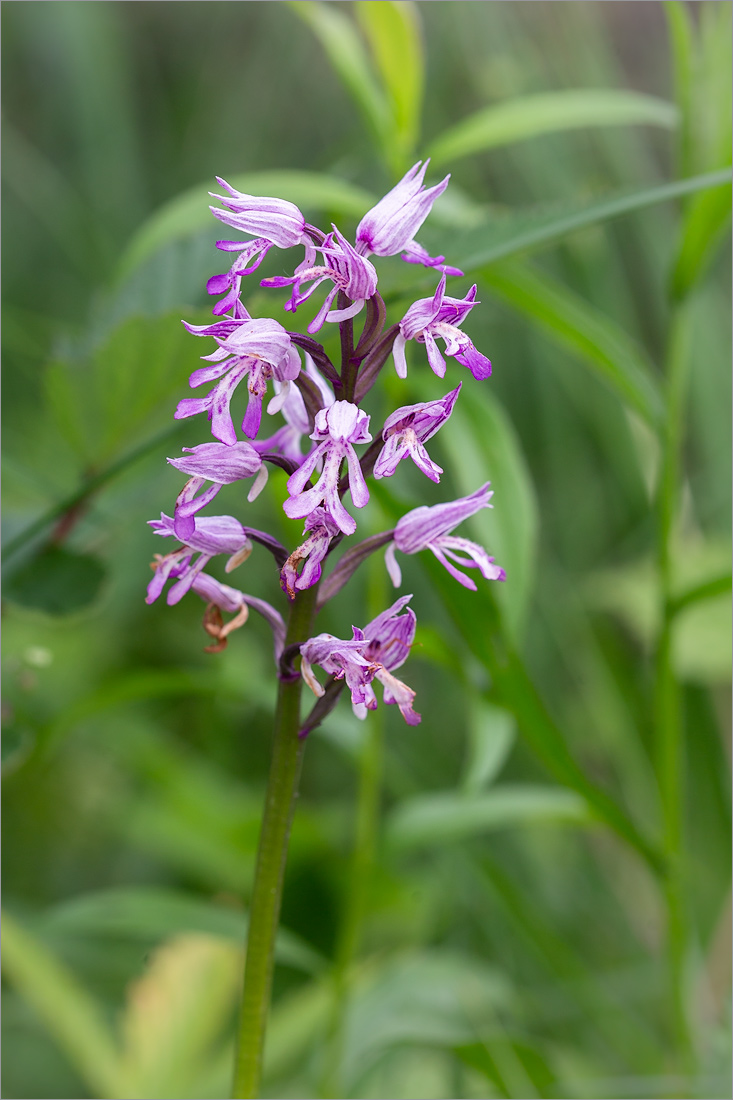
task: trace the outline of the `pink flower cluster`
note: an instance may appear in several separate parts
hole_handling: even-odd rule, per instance
[[[429,188],[423,182],[428,163],[418,163],[360,220],[353,246],[335,225],[326,233],[308,223],[293,202],[245,195],[222,180],[214,217],[248,239],[218,242],[219,250],[237,256],[229,270],[208,280],[208,293],[223,296],[214,308],[215,322],[203,326],[185,325],[192,334],[214,340],[216,347],[188,380],[192,389],[212,384],[205,396],[181,399],[174,415],[178,420],[205,412],[215,441],[184,449],[187,454],[167,461],[188,478],[177,498],[173,516],[150,522],[156,534],[180,543],[167,555],[156,555],[147,600],[155,602],[169,583],[167,602],[174,605],[191,589],[207,602],[204,624],[218,651],[254,607],[271,625],[280,676],[291,676],[293,655],[286,650],[283,616],[268,603],[229,586],[204,571],[213,557],[227,555],[226,573],[247,559],[255,542],[271,551],[279,570],[281,585],[289,601],[320,582],[324,562],[344,539],[356,534],[357,522],[342,500],[348,492],[353,509],[361,510],[369,503],[368,477],[391,478],[406,457],[435,484],[443,471],[424,446],[450,419],[462,384],[437,399],[403,406],[388,415],[380,431],[370,432],[371,416],[361,406],[391,353],[398,377],[407,377],[407,342],[425,345],[429,367],[441,379],[446,374],[446,355],[466,367],[477,381],[490,377],[491,365],[461,328],[477,301],[475,284],[461,299],[446,295],[447,277],[463,274],[427,252],[414,238],[450,177]],[[409,725],[421,721],[412,705],[415,693],[393,674],[409,655],[417,624],[407,595],[345,641],[323,633],[298,644],[302,676],[321,702],[327,693],[312,670],[316,664],[340,687],[345,682],[360,718],[377,705],[373,682],[381,682],[385,704],[396,704]],[[395,550],[411,555],[428,548],[460,584],[475,590],[477,584],[456,565],[477,569],[486,580],[504,580],[505,575],[482,546],[451,533],[460,522],[492,504],[488,483],[466,498],[407,512],[391,532],[368,537],[344,553],[325,585],[335,594],[374,548],[387,544],[386,565],[396,587],[402,582]],[[251,503],[266,484],[268,464],[286,471],[285,517],[305,520],[303,540],[291,553],[268,533],[247,527],[231,516],[201,516],[223,487],[252,479],[246,497]],[[292,288],[284,310],[294,315],[324,282],[329,288],[306,333],[291,332],[273,318],[253,318],[241,300],[243,279],[257,270],[271,250],[300,247],[305,253],[291,275],[262,278],[263,288]],[[415,301],[397,324],[385,329],[386,312],[371,257],[401,256],[405,261],[441,271],[434,296]],[[327,323],[339,324],[342,355],[339,369],[315,337]],[[239,437],[231,407],[240,384],[246,380],[247,400]],[[270,434],[260,435],[264,410],[284,422]],[[354,344],[353,321],[365,311],[362,336]]]

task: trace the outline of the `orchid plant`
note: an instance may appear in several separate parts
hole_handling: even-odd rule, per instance
[[[212,383],[207,396],[181,399],[174,415],[178,420],[206,412],[215,441],[202,443],[167,461],[187,477],[171,515],[150,522],[155,534],[177,542],[172,552],[156,556],[146,601],[151,604],[164,593],[170,606],[192,591],[205,601],[204,626],[212,641],[207,650],[217,653],[254,608],[271,626],[279,689],[272,762],[252,898],[234,1096],[257,1096],[287,847],[305,739],[335,706],[345,685],[356,716],[363,719],[379,704],[373,683],[381,683],[385,705],[396,705],[409,725],[420,723],[413,690],[393,673],[407,661],[415,635],[416,616],[405,594],[348,639],[314,631],[315,618],[371,554],[386,546],[386,567],[396,588],[403,578],[394,552],[413,554],[429,549],[460,585],[476,591],[476,582],[463,570],[476,568],[484,579],[504,581],[506,575],[483,546],[451,533],[462,521],[493,504],[488,482],[464,498],[408,511],[392,529],[349,545],[322,580],[322,571],[342,543],[358,533],[355,515],[370,501],[369,480],[393,477],[406,457],[436,484],[442,472],[425,445],[448,422],[461,390],[461,382],[440,399],[396,408],[376,432],[363,405],[391,355],[398,377],[406,378],[406,342],[424,343],[429,367],[442,379],[452,356],[480,382],[491,376],[491,364],[461,328],[476,304],[476,285],[461,299],[446,295],[447,277],[463,274],[417,244],[415,236],[450,177],[429,188],[423,184],[428,162],[419,162],[360,221],[353,246],[334,225],[329,233],[309,224],[294,203],[242,194],[223,180],[213,216],[248,239],[217,242],[221,251],[238,254],[229,271],[209,279],[208,293],[223,296],[214,307],[215,322],[204,326],[184,325],[192,334],[214,340],[216,347],[188,380],[193,389]],[[269,463],[288,473],[285,515],[304,520],[303,541],[291,551],[272,536],[228,515],[202,515],[224,485],[247,481],[249,502],[264,488]],[[242,280],[256,271],[269,251],[301,246],[305,254],[292,275],[261,279],[261,287],[292,289],[284,310],[293,314],[325,282],[328,292],[305,334],[290,330],[273,318],[252,318],[242,300]],[[398,256],[441,273],[434,296],[413,302],[400,321],[386,328],[386,307],[378,289],[378,273],[368,256]],[[288,618],[264,600],[219,581],[205,571],[211,559],[224,554],[227,575],[247,560],[255,542],[272,554],[289,611]],[[335,365],[316,336],[328,324],[339,325],[341,362]],[[246,378],[248,402],[239,437],[230,409],[233,393]],[[271,434],[262,432],[263,404],[271,387],[266,413],[283,421]],[[317,698],[308,715],[301,716],[301,688],[304,681]],[[355,342],[354,322],[363,313],[363,329]]]

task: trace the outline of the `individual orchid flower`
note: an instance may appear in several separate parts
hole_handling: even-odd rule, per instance
[[[211,311],[216,315],[225,314],[238,301],[243,277],[258,269],[271,247],[288,248],[301,244],[305,245],[307,261],[312,264],[316,255],[311,233],[321,240],[322,234],[307,224],[301,211],[291,202],[277,198],[252,196],[239,191],[217,176],[217,182],[226,190],[227,195],[210,194],[228,208],[224,210],[211,206],[211,211],[223,223],[242,232],[250,234],[256,239],[248,241],[217,241],[217,247],[222,251],[240,253],[228,273],[213,276],[207,283],[207,292],[211,295],[225,293],[225,297]]]
[[[493,495],[488,482],[472,494],[463,498],[430,507],[423,506],[411,511],[400,519],[394,531],[394,540],[388,546],[385,557],[388,571],[396,588],[401,582],[401,571],[395,556],[395,549],[412,555],[428,548],[454,578],[465,587],[475,591],[477,587],[473,580],[455,567],[449,559],[465,567],[478,568],[485,579],[504,581],[506,577],[505,571],[496,564],[483,547],[465,538],[452,536],[450,532],[461,522],[486,507],[493,507],[489,501]]]
[[[242,425],[243,432],[250,438],[255,438],[260,428],[263,397],[270,379],[288,382],[297,377],[301,368],[300,357],[286,330],[274,319],[251,319],[247,318],[227,318],[208,326],[194,326],[184,323],[189,331],[197,335],[214,337],[219,345],[215,352],[202,358],[213,365],[193,371],[188,384],[193,388],[220,379],[205,398],[189,398],[179,401],[174,418],[181,419],[205,411],[211,422],[213,435],[223,443],[233,446],[237,438],[230,411],[231,397],[240,381],[248,375],[249,402]]]
[[[293,277],[278,276],[262,280],[261,285],[267,287],[293,286],[293,292],[284,309],[293,313],[313,292],[324,280],[333,281],[333,286],[313,321],[308,326],[308,332],[312,334],[318,332],[326,321],[340,322],[355,316],[362,308],[366,300],[375,294],[377,286],[377,274],[371,262],[357,252],[334,226],[333,230],[317,248],[323,254],[324,264],[316,265],[307,258],[296,268]],[[349,305],[343,309],[330,310],[331,305],[340,291],[351,301]],[[307,290],[301,292],[301,284],[311,282]]]
[[[176,536],[184,542],[193,535],[195,528],[195,515],[213,501],[223,485],[257,475],[247,497],[250,502],[255,499],[267,481],[267,469],[257,451],[248,443],[242,441],[229,445],[222,443],[205,443],[192,448],[183,448],[191,456],[174,459],[168,457],[167,462],[180,471],[190,475],[177,499],[174,514],[174,528]],[[203,492],[199,492],[208,480],[210,487]]]
[[[434,296],[416,301],[408,310],[399,325],[399,332],[394,342],[393,353],[397,374],[402,378],[406,377],[407,369],[405,346],[407,340],[414,339],[425,344],[429,363],[435,374],[441,378],[445,375],[446,363],[435,341],[437,336],[445,341],[445,354],[456,358],[458,362],[467,367],[478,381],[488,378],[491,373],[491,364],[488,358],[478,352],[468,336],[459,328],[476,302],[476,284],[471,288],[464,299],[456,299],[445,295],[446,277],[443,275]]]
[[[203,571],[196,576],[191,587],[208,604],[204,616],[204,628],[215,641],[211,646],[206,647],[206,652],[218,653],[226,647],[229,634],[243,625],[247,621],[250,607],[255,610],[266,619],[273,631],[274,655],[276,666],[283,651],[286,633],[285,624],[279,612],[264,600],[246,594],[220,582]],[[222,617],[222,612],[232,613],[234,618],[225,623]]]
[[[368,430],[370,417],[355,405],[346,401],[336,401],[330,408],[320,410],[315,419],[315,429],[310,438],[317,441],[318,445],[289,479],[286,485],[290,496],[283,506],[286,514],[291,518],[305,518],[319,505],[323,504],[330,517],[344,534],[353,534],[356,529],[356,522],[343,506],[339,493],[339,477],[342,459],[347,459],[349,486],[354,507],[363,508],[369,500],[369,492],[353,445],[372,441]],[[306,490],[306,485],[321,457],[324,461],[322,473],[315,486]]]
[[[297,591],[303,591],[320,581],[322,570],[321,564],[327,553],[332,539],[340,533],[340,528],[324,508],[317,507],[307,516],[303,534],[308,536],[305,540],[290,556],[281,570],[281,584],[290,599],[294,599]],[[297,569],[300,562],[305,562],[299,576]]]
[[[393,256],[401,252],[405,261],[431,267],[436,267],[447,274],[460,276],[464,272],[444,264],[444,256],[431,257],[425,249],[413,239],[429,214],[434,202],[447,187],[450,175],[431,188],[423,187],[423,181],[430,159],[423,164],[419,160],[393,188],[361,219],[356,234],[356,251],[363,255]]]
[[[185,545],[166,555],[155,555],[154,576],[148,587],[146,601],[150,605],[159,598],[168,579],[176,579],[177,583],[168,591],[167,602],[171,606],[177,603],[191,588],[196,578],[214,556],[221,554],[230,555],[224,569],[228,573],[248,558],[252,550],[252,544],[243,527],[233,516],[218,516],[199,518],[194,531]],[[155,533],[163,537],[176,537],[174,519],[162,513],[160,520],[148,521]],[[193,558],[197,553],[198,557],[194,563]]]
[[[414,636],[415,618],[411,611],[402,617],[397,614],[409,600],[409,596],[399,600],[389,609],[370,623],[364,630],[352,626],[353,639],[343,640],[325,633],[308,640],[300,647],[302,676],[315,695],[321,698],[325,690],[313,673],[312,665],[316,664],[337,680],[344,679],[351,693],[352,704],[358,717],[365,717],[366,711],[377,708],[377,699],[371,682],[376,678],[384,686],[384,701],[387,705],[396,703],[408,724],[417,725],[422,717],[411,708],[416,693],[393,675],[389,669],[399,667],[407,657]]]
[[[212,197],[218,200],[228,209],[224,210],[211,206],[211,212],[223,223],[238,230],[266,240],[271,244],[284,249],[310,241],[304,216],[295,204],[281,198],[252,196],[238,191],[221,178],[216,176],[217,181],[227,194],[221,195],[211,192]]]
[[[367,645],[363,655],[368,659],[380,663],[384,671],[377,675],[384,688],[384,700],[386,704],[396,703],[409,724],[418,724],[421,718],[412,708],[415,692],[390,674],[393,670],[400,667],[407,660],[415,637],[416,617],[412,609],[406,607],[413,595],[408,595],[400,598],[388,609],[379,615],[364,627],[363,635]],[[366,703],[352,704],[356,716],[363,720],[369,708]]]
[[[386,419],[382,435],[385,445],[374,466],[374,475],[377,479],[393,475],[400,461],[409,456],[420,470],[438,484],[442,470],[429,456],[423,444],[434,435],[450,417],[461,388],[460,383],[457,388],[438,400],[399,408]]]

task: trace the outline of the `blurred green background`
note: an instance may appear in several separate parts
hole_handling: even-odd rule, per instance
[[[217,657],[203,653],[202,604],[191,596],[176,608],[143,603],[154,539],[145,521],[171,509],[181,478],[163,459],[208,437],[198,421],[171,422],[201,350],[179,323],[207,318],[206,278],[220,270],[205,195],[217,174],[252,192],[292,198],[315,223],[352,232],[360,216],[419,156],[434,155],[429,179],[453,178],[420,237],[469,273],[451,292],[462,295],[475,278],[482,303],[465,327],[495,366],[488,384],[464,380],[463,401],[432,449],[446,473],[438,490],[404,468],[366,510],[365,532],[383,530],[399,512],[494,484],[494,512],[465,526],[508,571],[502,591],[467,594],[422,557],[402,560],[420,629],[406,675],[424,723],[409,729],[389,708],[358,724],[344,701],[309,742],[288,867],[267,1061],[268,1097],[724,1097],[729,1095],[730,355],[730,189],[710,174],[730,164],[730,3],[552,2],[311,3],[58,3],[3,4],[5,539],[3,750],[5,885],[5,1097],[226,1097],[239,969],[268,756],[275,683],[266,626],[252,620]],[[328,609],[321,628],[339,634],[385,607],[392,595],[380,557]],[[417,349],[405,384],[388,367],[367,408],[373,415],[444,392]],[[389,259],[379,265],[392,319],[435,286],[431,275]],[[280,512],[285,477],[276,472],[246,519],[296,546],[301,529]],[[256,551],[234,583],[281,604],[269,558]],[[254,315],[279,314],[280,299],[251,281],[244,298]],[[216,504],[245,518],[237,487],[226,487]],[[270,255],[263,276],[291,261]]]

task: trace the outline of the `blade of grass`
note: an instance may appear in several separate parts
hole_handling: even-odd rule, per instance
[[[377,140],[378,150],[382,153],[391,147],[394,128],[385,94],[374,77],[372,67],[361,40],[352,21],[332,4],[323,3],[318,0],[299,0],[288,4],[291,10],[307,24],[318,39],[336,73],[351,95]]]
[[[625,402],[635,409],[650,425],[658,429],[663,419],[663,400],[654,379],[654,368],[641,347],[608,317],[552,277],[517,261],[509,261],[482,269],[481,279],[495,295],[527,317],[563,346],[571,349],[581,356]]]
[[[3,914],[3,971],[8,979],[33,1007],[49,1032],[99,1098],[119,1096],[119,1054],[103,1020],[100,1006],[78,982],[71,972],[42,944],[8,914]]]
[[[354,9],[359,24],[370,45],[373,56],[391,103],[396,135],[396,146],[392,151],[395,171],[405,170],[404,158],[412,153],[418,138],[424,86],[424,53],[417,5],[409,0],[358,0]]]

